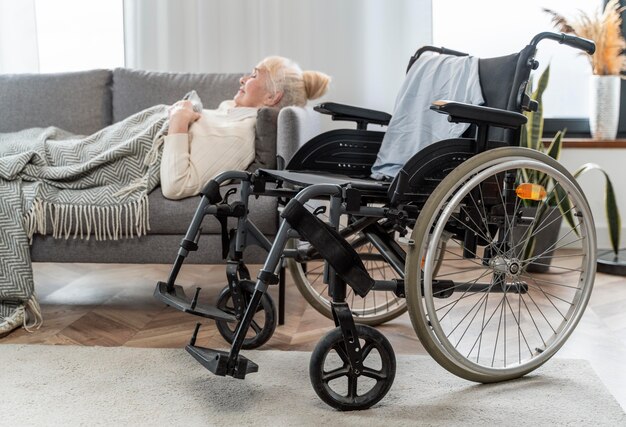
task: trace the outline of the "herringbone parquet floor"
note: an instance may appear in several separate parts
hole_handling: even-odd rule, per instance
[[[32,333],[20,330],[1,340],[0,344],[7,343],[59,344],[100,346],[161,347],[182,347],[188,342],[196,322],[201,321],[203,325],[198,336],[198,345],[215,348],[227,347],[211,321],[176,311],[156,301],[152,295],[156,281],[167,279],[170,265],[71,264],[51,263],[36,263],[34,267],[36,288],[41,302],[45,323],[41,329]],[[578,328],[557,356],[588,359],[610,390],[626,410],[626,371],[623,366],[626,360],[626,277],[598,274],[593,295],[587,310]],[[279,327],[264,349],[296,350],[312,350],[322,335],[334,327],[332,323],[308,305],[288,277],[286,297],[286,324]],[[177,281],[190,290],[202,286],[201,300],[213,304],[225,283],[224,266],[185,265]],[[390,341],[397,353],[425,354],[414,332],[407,314],[379,327]],[[271,294],[277,302],[277,289],[271,288]],[[254,278],[257,271],[251,271]]]

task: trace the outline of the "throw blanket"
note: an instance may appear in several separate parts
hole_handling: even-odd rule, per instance
[[[57,128],[35,129],[0,135],[0,319],[10,316],[16,309],[36,305],[29,247],[34,232],[44,234],[50,229],[54,237],[75,238],[115,239],[144,235],[148,228],[148,194],[159,184],[159,143],[167,126],[167,106],[162,105],[150,108],[86,137],[73,135]]]
[[[448,55],[435,55],[426,51],[411,67],[401,87],[395,103],[394,112],[372,170],[372,178],[379,179],[394,177],[404,164],[421,149],[435,142],[461,136],[470,124],[448,122],[448,117],[430,110],[431,103],[438,100],[449,100],[473,104],[484,104],[478,73],[478,59],[473,57],[459,57]]]

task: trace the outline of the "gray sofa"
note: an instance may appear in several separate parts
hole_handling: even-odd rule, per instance
[[[240,74],[201,74],[161,73],[119,68],[112,70],[94,70],[79,72],[52,74],[26,74],[0,75],[0,132],[12,132],[33,127],[56,126],[78,134],[88,135],[146,108],[158,104],[171,104],[180,99],[191,89],[195,89],[201,97],[205,108],[216,108],[221,101],[232,98],[238,87]],[[115,241],[102,241],[74,239],[54,239],[50,236],[35,236],[31,250],[33,262],[169,263],[173,262],[180,243],[199,201],[197,196],[178,201],[164,199],[159,187],[149,195],[151,229],[147,235],[140,238]],[[319,117],[309,108],[288,107],[279,111],[267,108],[260,109],[256,129],[256,155],[251,170],[259,167],[274,168],[283,166],[302,143],[319,132]],[[198,251],[189,255],[187,263],[221,263],[221,241],[218,221],[206,217]],[[274,235],[278,223],[276,200],[262,197],[251,201],[250,217],[265,235]],[[265,253],[253,246],[245,255],[247,262],[264,262]]]

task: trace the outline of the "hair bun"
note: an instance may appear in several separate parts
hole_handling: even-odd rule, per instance
[[[304,83],[307,96],[309,100],[318,98],[322,96],[327,92],[328,88],[331,78],[327,75],[321,72],[315,71],[303,71],[302,75]]]

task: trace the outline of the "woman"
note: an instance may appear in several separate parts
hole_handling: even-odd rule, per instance
[[[180,101],[173,105],[170,111],[169,133],[165,140],[161,165],[161,185],[163,194],[166,198],[179,199],[199,194],[206,182],[221,172],[228,170],[245,170],[254,160],[255,123],[258,109],[264,107],[282,108],[289,105],[304,106],[308,100],[320,97],[326,92],[330,79],[326,74],[313,71],[302,71],[298,65],[289,59],[277,56],[264,58],[251,73],[240,78],[240,89],[232,100],[222,102],[217,110],[203,110],[202,114],[193,111],[191,101]]]
[[[233,100],[224,101],[217,110],[205,110],[200,114],[193,111],[191,101],[180,101],[169,109],[169,133],[166,137],[160,169],[162,190],[165,197],[178,199],[198,194],[207,181],[223,170],[239,170],[247,168],[254,158],[255,123],[258,109],[264,107],[280,108],[289,105],[304,106],[308,99],[318,98],[326,92],[330,79],[324,73],[303,71],[293,62],[283,57],[268,57],[259,63],[250,74],[240,78],[240,88]],[[0,291],[0,305],[5,304],[8,315],[0,313],[0,338],[22,326],[26,328],[38,328],[42,321],[40,309],[34,294],[33,284],[31,279],[26,287],[29,294],[18,298],[13,289],[7,288],[10,299],[4,300]]]

